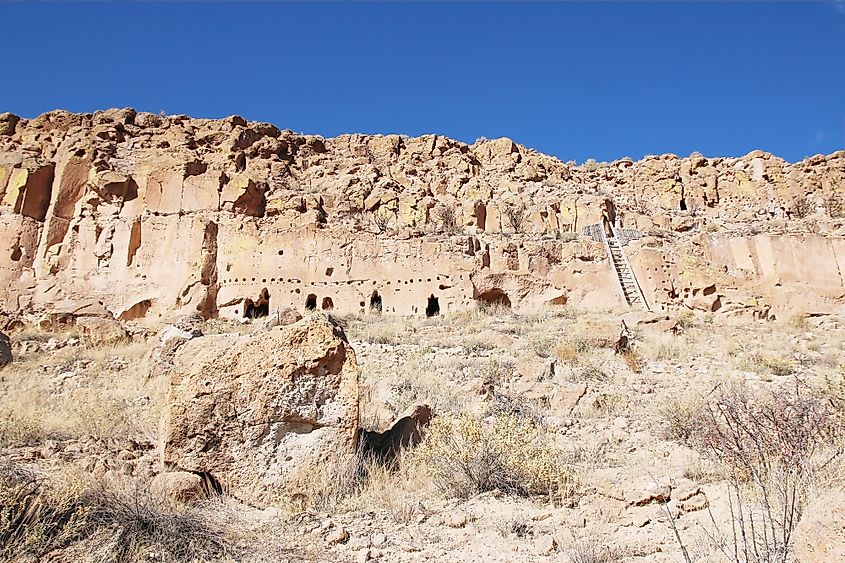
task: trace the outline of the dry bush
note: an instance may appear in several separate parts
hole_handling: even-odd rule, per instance
[[[643,342],[641,349],[644,356],[653,361],[675,361],[685,355],[685,350],[686,342],[682,336],[677,336],[670,334],[660,334],[649,338]]]
[[[562,341],[555,345],[553,351],[554,355],[562,361],[574,365],[580,363],[594,348],[593,343],[588,339],[578,336],[573,336]]]
[[[492,416],[484,421],[468,415],[450,417],[441,415],[433,420],[425,439],[411,454],[414,460],[425,468],[437,489],[450,497],[467,497],[478,493],[495,490],[520,496],[548,495],[556,501],[570,495],[571,474],[563,464],[560,453],[550,447],[531,420],[511,415]]]
[[[708,532],[713,544],[730,560],[740,562],[775,562],[788,561],[793,533],[815,484],[826,472],[833,471],[833,461],[841,456],[841,415],[826,401],[797,389],[779,390],[763,396],[753,396],[743,389],[727,391],[705,407],[698,426],[692,431],[689,443],[710,459],[722,465],[728,473],[729,501],[731,516],[730,530],[726,533],[716,527]]]
[[[617,548],[600,542],[594,539],[577,541],[567,549],[568,559],[569,563],[615,563],[624,561],[628,559],[628,555]]]
[[[794,373],[796,369],[795,363],[791,359],[762,352],[757,352],[752,354],[741,362],[740,365],[743,369],[762,375],[786,376]]]
[[[824,205],[830,218],[836,219],[845,217],[845,200],[838,194],[832,194],[824,199]]]
[[[225,530],[201,508],[183,506],[152,496],[142,488],[127,490],[101,482],[94,482],[68,473],[53,477],[36,473],[20,466],[6,465],[0,468],[0,560],[41,559],[58,552],[73,560],[113,562],[153,560],[168,562],[205,561],[222,556],[230,549]]]
[[[365,482],[365,457],[363,453],[363,443],[359,442],[359,448],[353,453],[338,451],[330,452],[329,457],[313,467],[301,467],[292,479],[296,484],[296,494],[288,495],[281,491],[278,503],[292,512],[296,513],[308,510],[323,512],[334,512],[344,505],[350,497],[360,492]]]
[[[391,217],[389,212],[378,211],[371,214],[371,221],[376,230],[378,234],[384,233],[388,231],[390,226]]]
[[[44,428],[41,417],[38,413],[25,411],[7,410],[3,409],[0,413],[0,448],[27,446],[36,444],[43,441],[48,435]]]
[[[623,351],[622,357],[625,363],[632,372],[637,374],[641,374],[646,364],[645,360],[641,354],[636,350],[630,348],[624,352]]]
[[[687,444],[698,429],[704,415],[705,401],[698,397],[693,396],[686,398],[679,398],[663,404],[659,407],[657,413],[660,420],[660,433],[664,438],[682,443]]]
[[[790,208],[790,214],[797,218],[802,219],[810,215],[815,211],[814,206],[806,196],[798,196],[792,202]]]
[[[441,231],[446,234],[457,234],[460,230],[460,224],[455,207],[444,205],[437,208],[434,215],[440,224]]]
[[[525,227],[526,217],[524,207],[508,206],[505,210],[505,215],[511,228],[516,233],[522,233]]]

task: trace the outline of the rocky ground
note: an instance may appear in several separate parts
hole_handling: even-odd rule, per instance
[[[731,512],[760,520],[761,507],[779,502],[777,483],[793,483],[797,509],[821,522],[806,526],[787,541],[791,556],[803,561],[823,560],[818,534],[829,512],[812,508],[842,486],[840,419],[845,395],[845,318],[822,316],[740,323],[692,313],[666,317],[620,311],[581,311],[562,307],[526,314],[491,308],[428,320],[372,315],[340,318],[359,365],[360,425],[367,430],[383,430],[410,405],[427,403],[435,415],[424,441],[390,465],[363,459],[357,467],[313,467],[313,494],[304,501],[254,509],[227,495],[186,503],[172,500],[153,484],[163,470],[156,451],[160,418],[167,401],[167,379],[152,367],[160,358],[158,331],[128,324],[131,341],[96,342],[68,327],[22,328],[10,335],[14,361],[0,371],[0,440],[4,485],[0,523],[0,556],[10,560],[83,560],[404,561],[708,561],[735,560]],[[734,420],[756,443],[767,473],[749,477],[736,462],[729,433],[713,434]],[[93,516],[77,535],[52,533],[44,514],[75,514],[66,507],[87,503]],[[36,493],[21,487],[29,481],[41,487],[38,516],[22,516],[26,533],[15,532],[15,509]],[[210,321],[198,324],[203,333],[261,333],[260,320],[251,325]],[[797,460],[803,469],[786,474],[776,473]],[[823,547],[833,549],[839,540],[826,536]]]

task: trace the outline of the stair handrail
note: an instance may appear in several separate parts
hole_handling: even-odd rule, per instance
[[[621,244],[619,244],[620,252],[622,259],[630,274],[635,286],[638,295],[643,305],[647,311],[651,311],[651,310],[645,298],[637,277],[631,265]],[[611,232],[616,240],[619,240],[614,224],[610,223]],[[603,228],[602,231],[604,233]]]
[[[609,262],[613,271],[614,276],[617,281],[618,288],[621,294],[623,302],[624,303],[630,306],[627,295],[626,295],[620,275],[616,267],[615,262],[605,231],[603,224],[599,230],[601,234],[601,238],[607,254]],[[621,252],[621,245],[620,250]]]

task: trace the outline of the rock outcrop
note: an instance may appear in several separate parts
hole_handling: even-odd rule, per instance
[[[267,287],[273,308],[318,309],[357,312],[370,310],[409,315],[438,314],[486,303],[528,309],[541,305],[610,306],[623,303],[602,242],[582,234],[584,227],[611,223],[624,230],[627,254],[652,310],[685,308],[765,318],[797,311],[825,312],[845,304],[845,151],[789,163],[759,150],[738,158],[663,155],[576,166],[502,138],[469,145],[440,136],[346,135],[331,139],[299,134],[234,116],[216,121],[115,109],[87,115],[55,111],[27,120],[5,113],[0,120],[0,301],[8,311],[39,314],[72,300],[97,300],[114,319],[160,319],[188,315],[242,317],[244,302]]]
[[[289,326],[281,326],[249,336],[225,335],[204,336],[186,341],[178,348],[169,371],[170,391],[161,431],[161,455],[166,467],[201,475],[241,500],[260,506],[296,493],[305,469],[321,466],[331,456],[354,455],[358,437],[358,369],[354,354],[340,328],[327,315],[315,314]]]

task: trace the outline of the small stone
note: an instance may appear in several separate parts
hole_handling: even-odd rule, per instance
[[[371,540],[372,546],[376,547],[380,547],[386,543],[386,535],[382,533],[378,533],[373,536]]]
[[[330,545],[334,545],[338,544],[345,543],[349,540],[350,536],[349,532],[343,528],[336,528],[328,533],[326,537],[326,542]]]
[[[356,563],[364,563],[371,559],[371,553],[368,547],[363,549],[359,550],[356,556]]]
[[[447,522],[447,526],[454,528],[461,528],[465,527],[468,521],[468,518],[465,512],[459,511],[455,511],[449,515]]]
[[[555,540],[552,536],[539,536],[534,540],[533,550],[535,554],[542,556],[547,556],[553,553],[557,548],[557,544]]]

